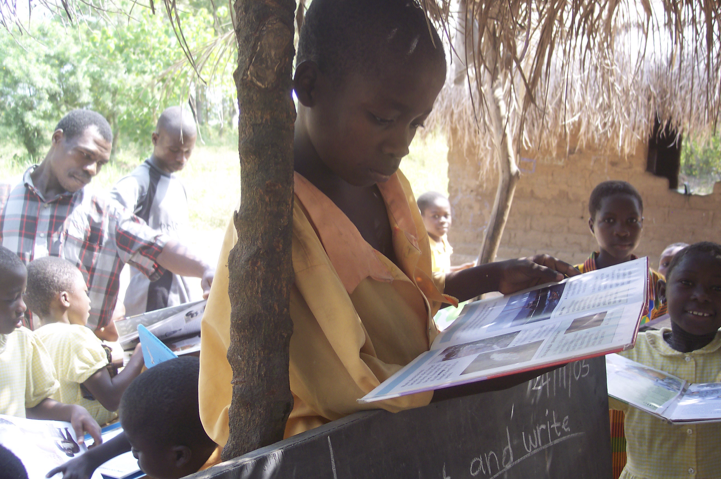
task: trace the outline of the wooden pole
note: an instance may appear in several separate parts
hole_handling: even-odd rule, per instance
[[[296,113],[291,95],[295,3],[291,0],[236,0],[234,5],[237,21],[235,31],[238,42],[238,67],[234,74],[240,110],[239,131],[239,149],[241,168],[241,208],[233,217],[239,238],[229,257],[229,295],[232,308],[230,332],[231,343],[227,356],[233,371],[233,395],[229,413],[229,439],[221,455],[226,460],[281,440],[293,402],[289,386],[289,343],[293,328],[289,313],[289,296],[293,278],[291,259],[293,184],[293,127]]]

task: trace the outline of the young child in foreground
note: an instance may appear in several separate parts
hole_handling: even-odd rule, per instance
[[[432,273],[428,236],[408,182],[398,169],[417,130],[423,126],[445,81],[446,64],[443,43],[418,3],[411,0],[314,0],[308,8],[300,35],[294,83],[298,106],[294,137],[294,188],[292,258],[294,277],[289,306],[294,328],[290,343],[290,388],[295,400],[285,431],[286,438],[363,409],[378,408],[394,411],[423,406],[445,394],[428,392],[365,405],[356,401],[427,349],[438,332],[432,318],[442,303],[462,301],[487,291],[511,292],[578,273],[571,266],[547,256],[489,264],[448,274]],[[218,263],[218,270],[203,318],[201,340],[200,414],[207,432],[220,446],[227,443],[232,371],[227,359],[231,306],[228,294],[228,253],[238,240],[234,225],[230,221]]]
[[[639,244],[643,227],[643,204],[641,196],[633,186],[624,181],[607,181],[598,184],[592,192],[589,201],[589,227],[599,246],[599,252],[593,252],[584,263],[575,267],[582,273],[620,264],[637,258],[633,253]],[[618,478],[626,462],[626,445],[624,431],[624,415],[618,411],[610,411],[610,422],[613,460],[613,477]],[[665,303],[659,293],[659,284],[663,281],[661,276],[649,267],[649,301],[643,313],[641,325],[666,313]]]
[[[676,254],[689,245],[685,243],[680,242],[678,243],[674,243],[667,246],[660,255],[658,273],[666,277],[668,267]]]
[[[474,266],[474,263],[468,263],[455,267],[451,266],[451,257],[453,250],[447,238],[447,234],[452,224],[452,219],[451,206],[448,198],[441,194],[433,191],[429,191],[419,196],[417,202],[429,239],[430,246],[432,254],[432,271],[447,273],[455,271],[459,271]]]
[[[58,387],[52,362],[42,342],[29,330],[21,326],[21,319],[27,308],[23,300],[27,281],[26,267],[16,254],[4,247],[0,247],[0,378],[0,414],[37,419],[44,419],[70,422],[80,442],[82,442],[86,431],[100,444],[100,428],[89,412],[79,405],[61,403],[49,398]]]
[[[695,383],[721,381],[721,256],[721,245],[706,242],[693,244],[679,252],[669,265],[666,283],[662,290],[665,295],[672,326],[661,330],[640,333],[635,347],[620,354],[637,362],[665,371],[682,379]],[[721,478],[721,456],[719,449],[721,434],[721,423],[703,424],[671,425],[646,413],[615,400],[610,400],[611,407],[625,412],[628,462],[621,477],[625,479],[638,478]]]
[[[26,302],[31,311],[40,317],[44,325],[35,331],[35,335],[43,342],[52,359],[60,386],[52,398],[70,404],[78,404],[86,408],[101,426],[116,418],[121,396],[132,380],[142,372],[143,362],[142,351],[139,344],[125,368],[118,374],[112,374],[108,367],[111,361],[109,348],[105,348],[99,338],[86,326],[90,312],[90,301],[85,280],[79,269],[66,260],[56,257],[44,257],[28,263],[28,283],[26,295]]]
[[[97,467],[116,456],[131,450],[143,472],[154,479],[176,479],[208,468],[220,462],[220,450],[204,431],[198,412],[198,388],[199,360],[193,357],[183,357],[166,361],[152,367],[133,381],[122,396],[120,407],[120,421],[124,431],[106,443],[50,471],[47,478],[62,471],[64,479],[88,479]]]

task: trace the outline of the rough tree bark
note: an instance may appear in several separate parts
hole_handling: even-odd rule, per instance
[[[233,373],[233,396],[229,413],[230,438],[223,451],[223,460],[235,457],[282,439],[286,421],[293,404],[289,386],[289,343],[293,326],[289,314],[289,295],[292,282],[291,247],[293,189],[293,128],[295,113],[291,92],[295,3],[291,0],[236,0],[234,7],[238,21],[235,30],[238,43],[238,67],[234,74],[240,107],[239,146],[241,169],[241,207],[234,217],[239,240],[229,256],[230,283],[229,293],[232,309],[230,332],[231,345],[227,354]]]
[[[492,213],[478,259],[478,264],[490,263],[495,259],[510,211],[517,182],[521,179],[512,142],[509,137],[508,131],[509,125],[506,106],[503,96],[505,83],[509,76],[498,56],[499,46],[496,40],[494,28],[490,27],[485,30],[483,42],[484,58],[487,69],[484,73],[484,87],[481,92],[484,98],[493,131],[493,155],[496,161],[499,178],[497,190]]]

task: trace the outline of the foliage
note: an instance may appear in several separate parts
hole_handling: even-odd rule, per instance
[[[111,124],[114,134],[114,154],[122,147],[147,146],[148,138],[160,111],[167,106],[185,103],[190,95],[195,95],[199,84],[204,96],[211,98],[202,105],[206,110],[216,103],[233,106],[234,91],[230,75],[219,75],[213,85],[205,86],[189,68],[172,27],[164,12],[158,11],[154,16],[149,10],[138,7],[131,14],[87,15],[75,26],[65,26],[61,17],[35,19],[29,35],[18,36],[0,29],[0,48],[4,53],[0,63],[0,124],[15,136],[27,151],[28,160],[35,162],[49,144],[50,134],[58,120],[69,110],[75,108],[91,108],[104,115]],[[198,50],[216,38],[215,25],[221,25],[219,18],[198,3],[193,6],[192,15],[180,13],[184,37],[190,50]]]
[[[721,136],[716,135],[707,142],[702,143],[691,140],[685,140],[682,145],[681,158],[681,173],[685,178],[685,183],[689,186],[692,193],[697,194],[710,194],[713,190],[714,183],[721,181]]]

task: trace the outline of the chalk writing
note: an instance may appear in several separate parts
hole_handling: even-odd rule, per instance
[[[539,376],[528,382],[528,389],[527,394],[531,399],[531,404],[535,404],[540,400],[544,393],[546,398],[556,397],[557,393],[564,393],[570,398],[572,395],[572,384],[588,376],[590,372],[590,367],[586,359],[568,364],[562,368],[557,369]]]
[[[330,436],[328,436],[327,439],[330,455],[332,469],[333,477],[335,479],[337,479],[337,474],[336,467],[332,445]]]

